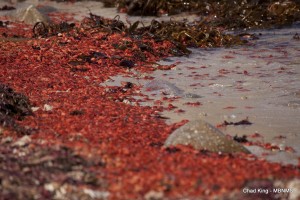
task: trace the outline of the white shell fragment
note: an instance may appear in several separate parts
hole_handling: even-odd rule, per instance
[[[43,110],[46,111],[51,111],[53,108],[53,106],[46,104],[44,104]]]
[[[189,145],[193,146],[196,150],[205,150],[213,152],[230,153],[242,152],[247,153],[251,153],[247,149],[240,144],[231,139],[226,137],[222,132],[213,126],[206,122],[201,120],[195,120],[188,123],[176,130],[169,136],[165,142],[165,147],[174,146],[178,144],[185,145]]]
[[[35,112],[41,108],[39,107],[31,107],[31,109],[34,113]]]

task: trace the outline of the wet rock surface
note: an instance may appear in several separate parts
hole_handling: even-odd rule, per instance
[[[198,150],[204,150],[214,152],[229,153],[233,153],[240,152],[249,153],[249,151],[241,145],[231,139],[226,137],[222,132],[205,121],[199,120],[188,122],[188,123],[176,130],[169,136],[165,142],[165,146],[169,147],[170,146],[175,146],[180,144],[183,145],[190,145]]]
[[[170,97],[183,96],[184,93],[183,90],[182,90],[175,85],[167,81],[161,80],[153,80],[144,85],[144,87],[147,91],[152,92],[159,93],[170,96]]]
[[[50,22],[49,18],[45,15],[40,12],[34,5],[30,5],[24,8],[20,8],[13,12],[12,13],[10,16],[11,19],[17,21],[22,22],[33,25],[37,23],[38,22],[42,22],[46,24],[49,24]]]
[[[196,94],[190,93],[185,93],[182,89],[178,88],[175,84],[173,84],[170,82],[163,80],[156,79],[149,82],[144,85],[144,89],[148,92],[152,94],[158,95],[162,95],[170,97],[177,97],[196,98],[201,98],[201,96]]]

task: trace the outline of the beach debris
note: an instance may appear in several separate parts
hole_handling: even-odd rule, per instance
[[[180,145],[178,144],[185,145],[190,145],[198,150],[204,150],[213,152],[230,153],[238,153],[236,152],[250,153],[247,149],[238,143],[231,139],[226,137],[222,132],[210,124],[202,120],[196,120],[187,123],[173,132],[167,139],[164,144],[166,147]]]
[[[129,68],[129,69],[133,67],[134,67],[135,64],[134,63],[132,60],[128,60],[124,59],[120,61],[119,65],[125,68]]]
[[[0,83],[0,115],[4,115],[8,116],[13,117],[16,119],[21,120],[26,116],[31,115],[32,113],[29,100],[28,99],[25,95],[18,93],[14,92],[14,90],[8,86]]]
[[[13,130],[19,133],[25,134],[29,133],[28,130],[21,126],[17,124],[16,120],[23,120],[26,116],[31,115],[33,114],[31,108],[30,103],[28,99],[25,95],[18,93],[14,92],[14,90],[8,86],[0,83],[0,127],[8,128]]]
[[[41,108],[39,107],[31,107],[32,112],[35,112],[39,110]]]
[[[151,38],[157,41],[168,40],[172,41],[176,48],[170,49],[170,53],[177,56],[181,56],[190,54],[190,50],[187,49],[186,46],[193,47],[215,47],[237,45],[245,44],[248,41],[241,40],[239,36],[235,36],[230,34],[226,34],[217,29],[207,25],[201,21],[194,21],[193,23],[189,23],[185,21],[177,21],[173,20],[165,21],[152,20],[149,26],[139,26],[140,22],[138,21],[132,23],[128,22],[128,25],[120,20],[120,18],[118,15],[111,19],[107,19],[101,16],[90,13],[90,16],[86,18],[81,22],[81,26],[87,28],[99,28],[103,31],[112,33],[115,32],[124,32],[132,37],[138,37]],[[144,50],[151,50],[147,44],[141,44],[140,47]]]
[[[224,46],[239,45],[244,44],[247,42],[240,39],[240,37],[229,34],[225,34],[219,30],[210,26],[209,26],[201,21],[195,21],[191,23],[184,21],[176,21],[171,19],[170,21],[164,21],[160,22],[154,19],[149,26],[145,27],[137,28],[136,32],[143,30],[143,31],[147,31],[163,39],[169,39],[175,43],[178,48],[183,48],[183,52],[188,52],[184,48],[184,46],[193,47],[217,47]]]
[[[82,110],[74,110],[69,113],[69,114],[74,116],[83,115],[84,115],[84,111]]]
[[[229,122],[225,120],[222,124],[218,124],[217,127],[222,127],[230,125],[238,126],[239,125],[252,125],[252,122],[249,121],[247,117],[246,119],[241,120],[237,122]]]
[[[9,23],[9,21],[0,21],[0,27],[7,27],[7,26]]]
[[[59,35],[62,33],[72,30],[75,25],[74,23],[61,22],[57,24],[53,23],[47,23],[40,21],[42,22],[36,22],[33,27],[32,32],[33,30],[34,37],[42,36],[43,37],[51,36],[55,35]]]
[[[15,7],[11,6],[3,5],[5,6],[0,7],[0,11],[5,11],[17,9]]]
[[[43,109],[45,111],[51,111],[53,108],[54,107],[48,104],[44,104]]]
[[[244,143],[248,142],[247,137],[246,135],[241,136],[241,137],[236,135],[233,137],[233,141],[234,140],[240,143]]]

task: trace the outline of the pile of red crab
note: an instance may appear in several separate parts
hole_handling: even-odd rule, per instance
[[[181,146],[166,149],[163,144],[169,134],[186,121],[168,126],[160,115],[161,107],[141,107],[133,97],[140,95],[140,86],[127,82],[120,86],[109,87],[102,84],[112,76],[120,74],[131,76],[133,72],[148,73],[156,69],[153,64],[162,58],[172,55],[176,46],[170,41],[157,39],[145,34],[137,38],[127,33],[93,28],[87,28],[78,23],[72,30],[45,37],[33,37],[33,33],[24,36],[23,26],[14,23],[13,32],[7,27],[0,27],[1,34],[6,36],[6,40],[0,40],[0,83],[13,92],[22,94],[28,98],[32,110],[20,119],[12,115],[8,119],[1,113],[1,140],[0,195],[6,198],[13,197],[17,199],[36,197],[41,199],[62,197],[69,199],[75,197],[85,199],[80,195],[85,195],[92,199],[196,199],[217,196],[221,199],[237,193],[237,198],[246,199],[241,189],[258,180],[257,187],[270,187],[276,180],[287,181],[300,176],[299,166],[284,166],[259,159],[252,155],[240,154],[218,154],[202,151],[196,151],[189,147]],[[19,40],[8,40],[15,35],[25,37]],[[161,67],[166,70],[172,67]],[[21,186],[28,189],[20,190]],[[83,176],[76,177],[76,173]],[[12,177],[17,181],[13,182]]]

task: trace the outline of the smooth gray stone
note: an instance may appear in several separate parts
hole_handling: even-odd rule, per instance
[[[168,95],[173,96],[182,96],[183,94],[183,90],[179,89],[178,87],[171,83],[167,81],[162,80],[158,80],[156,79],[149,82],[150,83],[145,84],[145,87],[147,91],[152,91],[161,92]]]
[[[188,93],[184,93],[184,90],[181,89],[176,86],[176,85],[164,80],[163,80],[156,79],[149,82],[144,86],[146,90],[152,92],[156,92],[157,94],[162,93],[171,97],[177,97],[194,98],[201,98],[201,96],[196,94]]]
[[[31,5],[29,7],[23,8],[18,9],[12,13],[10,17],[11,17],[12,20],[23,22],[27,24],[31,24],[33,25],[37,23],[38,22],[42,22],[46,24],[49,24],[50,21],[49,21],[48,17],[41,13],[35,6]]]
[[[169,135],[164,145],[167,147],[171,146],[175,146],[178,144],[185,145],[189,145],[193,146],[196,150],[206,150],[211,152],[234,153],[238,152],[251,153],[247,149],[237,142],[231,139],[226,137],[222,132],[213,126],[206,122],[202,120],[196,120],[190,122],[179,128]]]

